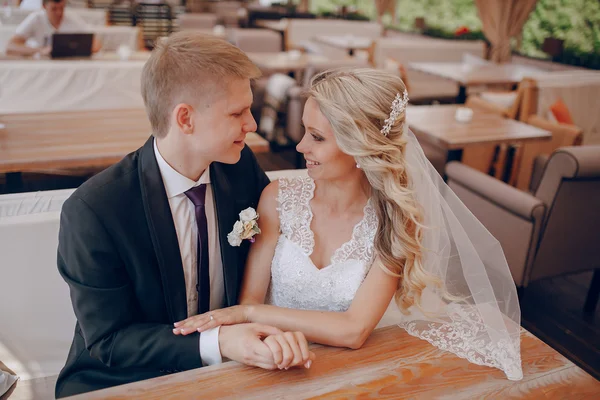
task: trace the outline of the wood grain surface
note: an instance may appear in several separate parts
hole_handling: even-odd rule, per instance
[[[74,397],[69,399],[168,399],[191,398],[214,399],[292,399],[299,398],[322,399],[402,399],[406,398],[471,399],[506,399],[510,398],[541,399],[553,398],[590,399],[600,397],[600,383],[557,352],[526,331],[522,329],[522,361],[524,377],[521,381],[510,381],[497,369],[473,364],[450,353],[438,349],[423,340],[413,337],[396,325],[376,330],[360,350],[352,350],[321,346],[314,347],[317,358],[309,370],[302,368],[285,371],[268,371],[231,362],[111,388]]]
[[[450,150],[463,148],[470,145],[513,143],[536,140],[548,140],[552,137],[550,132],[524,123],[506,118],[496,114],[473,108],[473,119],[469,122],[459,122],[455,120],[455,115],[458,105],[436,105],[434,106],[408,106],[406,117],[410,128],[420,140],[424,140],[428,142]]]
[[[36,171],[41,169],[62,168],[103,167],[116,163],[126,155],[143,145],[151,134],[151,127],[144,109],[131,109],[129,110],[104,110],[48,113],[14,114],[0,116],[0,122],[6,125],[0,132],[0,173]],[[256,133],[249,133],[246,138],[246,143],[257,153],[269,151],[269,143]]]

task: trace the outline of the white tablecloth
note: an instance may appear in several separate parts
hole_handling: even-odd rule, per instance
[[[30,60],[26,61],[4,61],[0,63],[0,114],[5,113],[43,112],[108,109],[139,108],[144,107],[140,89],[141,72],[145,61],[100,61],[82,60],[78,61],[46,60]]]
[[[125,45],[134,50],[138,49],[140,28],[136,27],[120,26],[93,26],[93,31],[96,36],[102,43],[102,51],[114,51],[121,45]],[[5,53],[6,47],[10,39],[15,33],[17,26],[15,25],[0,25],[0,53]]]

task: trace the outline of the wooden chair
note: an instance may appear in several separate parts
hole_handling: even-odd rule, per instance
[[[490,93],[508,94],[515,93],[515,99],[511,105],[507,107],[487,101],[483,98],[484,94],[472,95],[468,97],[464,106],[486,112],[494,113],[510,119],[517,119],[524,113],[531,114],[531,99],[535,94],[531,91],[535,86],[531,84],[531,80],[525,79],[518,84],[517,90],[508,92],[504,91]],[[505,165],[509,151],[518,152],[513,146],[505,145],[496,146],[484,145],[478,146],[470,146],[464,150],[462,162],[467,165],[482,172],[490,174],[498,179],[502,179],[502,174],[505,169]]]
[[[573,146],[577,146],[581,145],[583,137],[583,131],[577,126],[552,122],[536,115],[530,115],[526,122],[533,126],[550,131],[553,138],[549,141],[538,141],[530,143],[525,143],[517,147],[511,177],[508,183],[522,190],[529,190],[532,176],[538,174],[532,174],[534,168],[534,162],[538,156],[543,155],[548,156],[561,147]]]
[[[506,157],[508,153],[508,145],[502,145],[498,146],[492,145],[474,145],[466,147],[463,151],[462,163],[482,172],[493,176],[500,179],[503,170]],[[520,100],[522,96],[521,90],[517,89],[516,93],[516,97],[511,107],[507,108],[487,101],[483,99],[478,95],[470,95],[467,99],[465,106],[475,110],[496,114],[506,118],[514,119],[518,113]]]
[[[134,12],[133,5],[131,1],[118,2],[114,1],[108,8],[107,17],[107,25],[126,26],[135,26],[136,24]]]
[[[154,44],[159,37],[168,36],[174,31],[172,11],[171,6],[165,3],[156,4],[140,3],[135,6],[136,24],[142,26],[143,38],[145,47],[150,50],[154,48]]]

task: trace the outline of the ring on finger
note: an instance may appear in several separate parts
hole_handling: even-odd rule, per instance
[[[209,314],[209,318],[211,322],[214,321],[214,318],[212,314]]]

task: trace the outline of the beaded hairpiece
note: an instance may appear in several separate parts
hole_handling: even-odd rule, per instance
[[[380,132],[387,137],[393,125],[402,112],[406,107],[409,100],[408,93],[405,89],[401,97],[400,93],[397,94],[392,104],[390,116],[384,121],[384,125]]]

